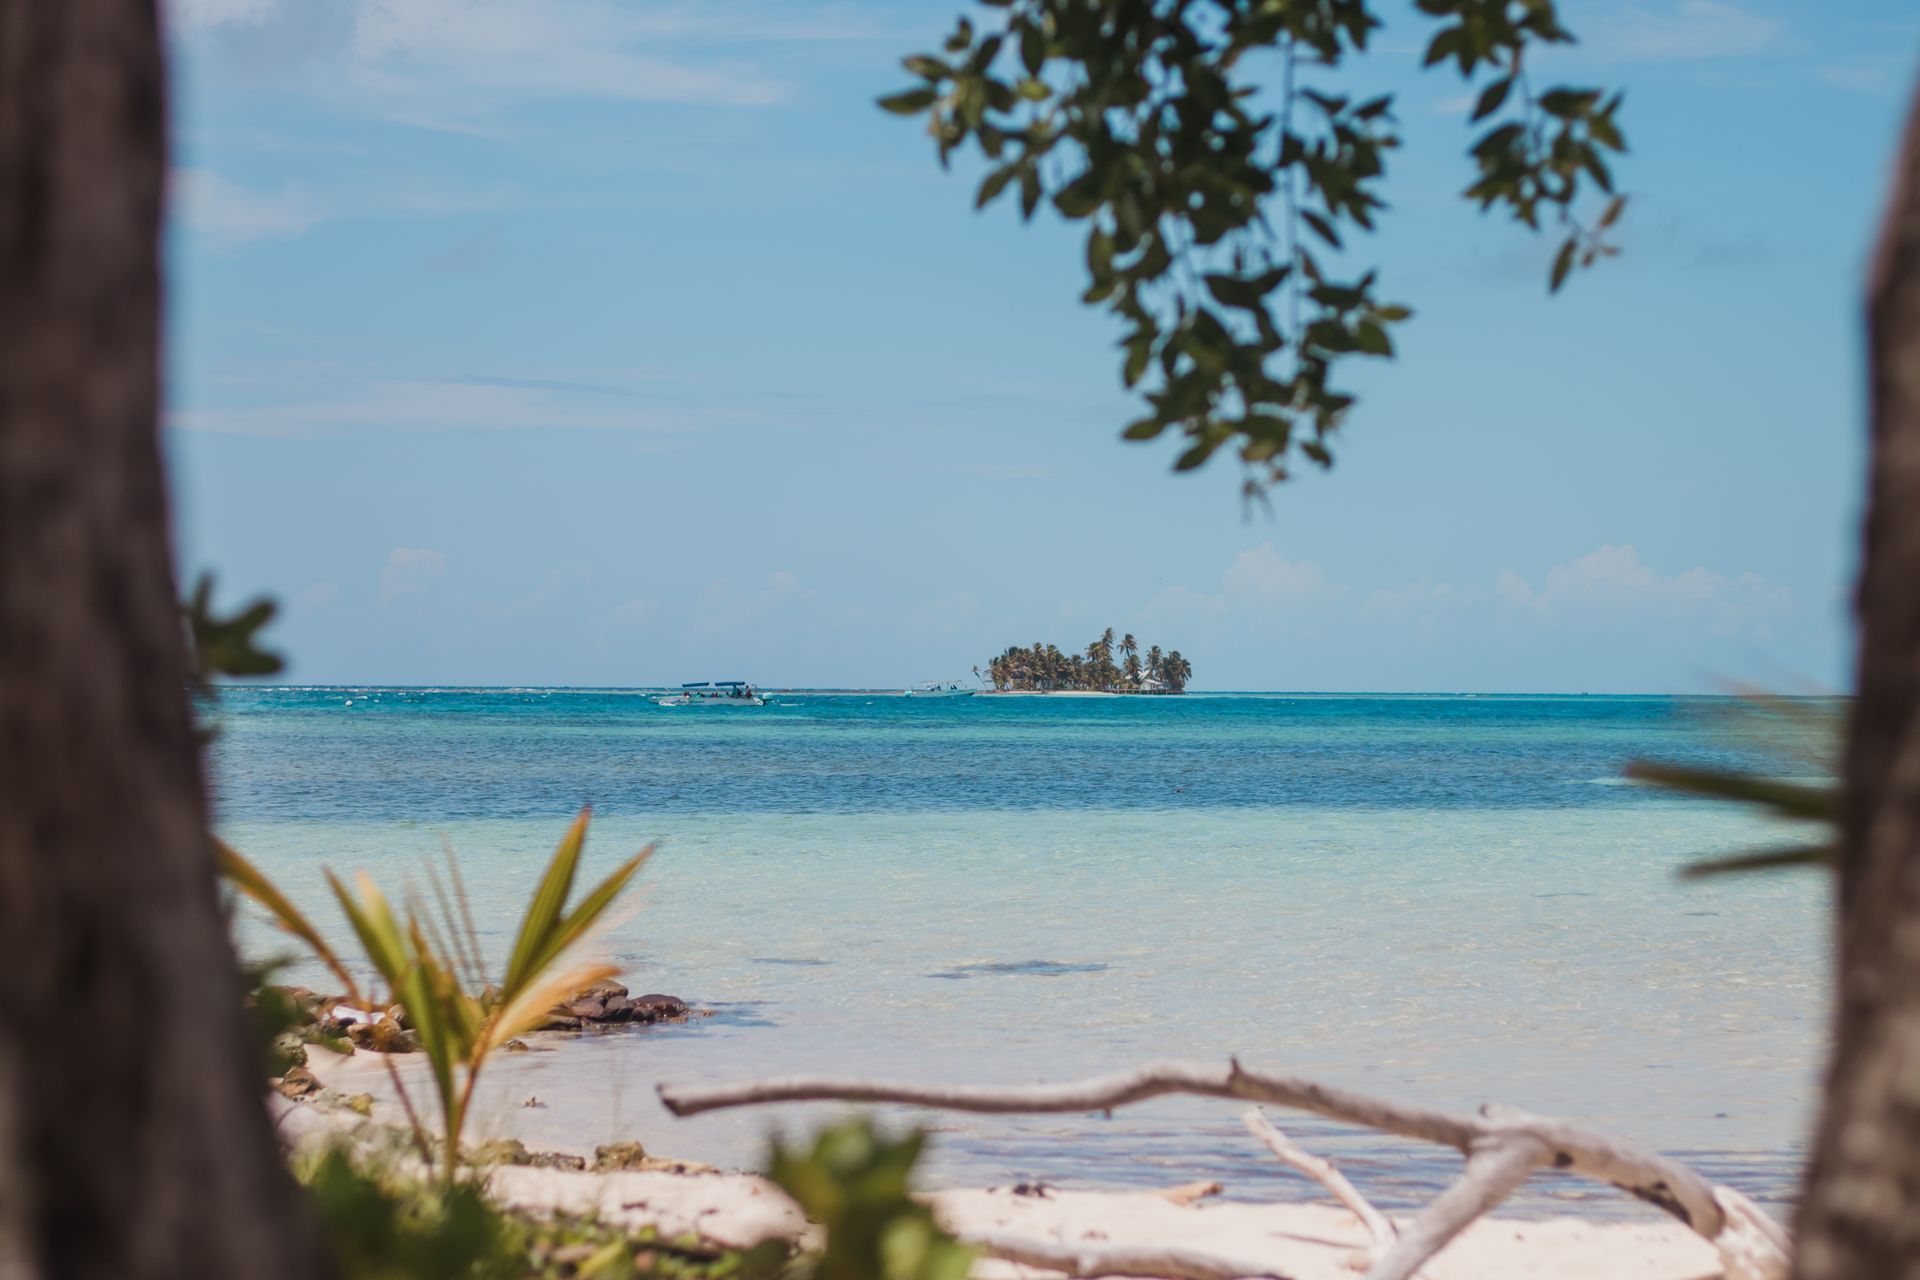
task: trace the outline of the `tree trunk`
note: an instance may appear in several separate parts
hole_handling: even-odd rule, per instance
[[[1890,201],[1870,274],[1867,316],[1870,375],[1871,461],[1863,566],[1857,601],[1860,632],[1857,695],[1845,767],[1847,793],[1839,884],[1838,1006],[1834,1053],[1801,1216],[1796,1274],[1804,1280],[1874,1277],[1878,1280],[1920,1280],[1920,93],[1916,96],[1897,159]]]
[[[157,430],[160,314],[159,233],[166,160],[162,49],[153,0],[0,0],[0,1279],[305,1278],[327,1270],[267,1121],[260,1067],[221,914],[186,687],[188,671],[170,563],[168,517]]]

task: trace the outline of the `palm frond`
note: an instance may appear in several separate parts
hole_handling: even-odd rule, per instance
[[[608,963],[593,962],[578,964],[556,973],[538,975],[494,1013],[481,1042],[483,1052],[491,1052],[516,1036],[537,1028],[545,1023],[555,1008],[564,1005],[595,984],[617,976],[620,967]]]
[[[1835,787],[1787,781],[1733,770],[1643,762],[1628,765],[1625,776],[1653,785],[1688,794],[1747,803],[1769,809],[1779,816],[1803,821],[1832,822],[1839,819],[1840,797]]]
[[[343,962],[314,926],[256,866],[224,842],[216,839],[215,844],[219,870],[240,892],[266,910],[276,926],[307,944],[318,958],[344,985],[346,995],[356,1003],[361,1002],[358,985]]]
[[[363,901],[358,901],[333,872],[329,870],[324,873],[338,902],[372,963],[393,992],[399,993],[404,983],[408,966],[407,948],[385,899],[378,888],[364,872],[357,874],[357,881]]]
[[[1705,860],[1688,865],[1680,873],[1682,877],[1691,879],[1804,866],[1833,866],[1837,858],[1837,847],[1824,843],[1799,845]]]
[[[537,970],[538,958],[547,951],[547,943],[569,895],[579,862],[590,817],[590,810],[583,809],[557,847],[529,905],[513,947],[503,985],[509,997],[529,980]]]
[[[654,852],[654,846],[648,846],[616,870],[586,895],[576,907],[555,923],[534,963],[535,971],[555,962],[564,952],[582,939],[606,910],[618,897]]]

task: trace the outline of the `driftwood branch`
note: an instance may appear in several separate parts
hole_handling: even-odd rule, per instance
[[[1202,1063],[1162,1062],[1125,1072],[1070,1083],[1009,1087],[899,1085],[860,1079],[797,1077],[719,1086],[659,1088],[664,1106],[682,1117],[722,1108],[788,1102],[821,1101],[893,1103],[990,1114],[1103,1111],[1164,1095],[1187,1094],[1278,1105],[1391,1134],[1453,1147],[1469,1159],[1462,1179],[1432,1203],[1369,1272],[1369,1280],[1404,1280],[1475,1218],[1495,1207],[1537,1168],[1553,1167],[1614,1186],[1665,1211],[1720,1249],[1728,1280],[1771,1280],[1786,1273],[1788,1250],[1785,1234],[1753,1222],[1745,1211],[1759,1211],[1685,1166],[1604,1133],[1503,1107],[1488,1107],[1474,1118],[1403,1104],[1299,1078],[1252,1071],[1234,1061],[1224,1068]]]
[[[1553,1160],[1553,1152],[1535,1138],[1518,1134],[1496,1137],[1477,1147],[1469,1156],[1462,1176],[1429,1204],[1395,1243],[1368,1271],[1366,1280],[1408,1280],[1428,1261],[1477,1218],[1497,1207],[1536,1170]]]
[[[1371,1204],[1336,1167],[1302,1149],[1281,1131],[1256,1107],[1242,1114],[1243,1124],[1283,1162],[1319,1183],[1343,1206],[1359,1219],[1373,1243],[1373,1257],[1379,1257],[1395,1243],[1398,1234],[1391,1221]]]

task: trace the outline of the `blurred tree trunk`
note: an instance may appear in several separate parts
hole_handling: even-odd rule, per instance
[[[168,516],[157,430],[161,300],[158,239],[166,165],[164,67],[154,0],[0,0],[0,1280],[308,1277],[325,1271],[263,1107],[263,1082],[222,920],[187,694],[188,669],[170,562]]]
[[[1834,1054],[1801,1217],[1797,1273],[1804,1280],[1873,1277],[1877,1280],[1920,1280],[1920,97],[1917,92],[1896,162],[1891,195],[1869,279],[1867,306],[1871,428],[1871,461],[1863,565],[1857,600],[1860,633],[1857,697],[1845,766],[1847,793],[1839,884],[1838,1008]]]

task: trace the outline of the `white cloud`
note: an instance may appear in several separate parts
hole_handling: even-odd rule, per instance
[[[1766,660],[1806,617],[1790,591],[1753,572],[1724,572],[1701,566],[1671,572],[1645,563],[1630,545],[1606,545],[1527,577],[1511,570],[1458,582],[1426,578],[1388,587],[1351,586],[1330,578],[1312,561],[1289,558],[1266,543],[1238,554],[1221,574],[1218,591],[1178,585],[1159,592],[1130,624],[1133,630],[1193,655],[1210,688],[1257,687],[1411,687],[1525,687],[1668,687]]]
[[[1619,61],[1686,61],[1751,57],[1770,49],[1784,28],[1782,21],[1721,0],[1679,0],[1678,4],[1636,5],[1609,3],[1572,22],[1596,54]]]
[[[1221,574],[1219,590],[1211,594],[1180,585],[1162,590],[1151,599],[1141,613],[1149,621],[1271,615],[1307,605],[1324,603],[1338,596],[1342,590],[1329,582],[1318,566],[1310,562],[1289,560],[1268,541],[1239,553]]]
[[[1142,611],[1144,620],[1277,622],[1310,618],[1322,623],[1344,620],[1365,629],[1398,632],[1525,623],[1544,629],[1670,628],[1677,634],[1720,637],[1759,633],[1795,612],[1791,592],[1750,571],[1730,576],[1701,566],[1667,575],[1644,563],[1633,545],[1607,545],[1546,571],[1537,589],[1512,569],[1497,574],[1490,588],[1423,579],[1397,587],[1372,589],[1352,603],[1346,586],[1332,581],[1313,562],[1288,559],[1267,542],[1238,554],[1221,575],[1219,591],[1209,593],[1179,584],[1157,593]]]
[[[207,169],[176,169],[171,176],[170,195],[174,213],[189,229],[215,242],[228,245],[267,239],[298,238],[323,219],[320,211],[307,193],[290,185],[269,193],[245,187]]]
[[[580,596],[593,580],[593,571],[585,565],[570,562],[548,569],[535,589],[520,595],[500,600],[477,600],[473,604],[474,615],[492,622],[523,618],[544,618],[573,612]]]
[[[1635,547],[1608,545],[1548,571],[1538,591],[1512,570],[1500,574],[1493,595],[1509,616],[1524,616],[1555,624],[1643,626],[1651,621],[1719,637],[1764,633],[1769,625],[1792,614],[1792,593],[1749,571],[1732,577],[1700,567],[1665,576],[1642,562]]]
[[[611,0],[183,0],[168,11],[174,30],[211,57],[199,69],[217,82],[258,83],[260,66],[302,65],[308,88],[360,102],[372,97],[390,116],[412,103],[432,105],[441,127],[465,128],[461,113],[532,96],[757,106],[779,103],[788,93],[787,85],[747,62],[698,56],[692,47],[724,38],[738,44],[872,38],[872,33],[829,12],[801,13],[766,6],[627,3]]]
[[[167,416],[171,428],[229,434],[293,437],[321,435],[347,429],[421,430],[450,429],[585,429],[665,433],[758,420],[747,411],[722,409],[670,410],[635,403],[619,389],[595,390],[536,379],[376,379],[354,394],[254,404],[178,409]]]
[[[277,0],[167,0],[164,6],[165,18],[171,26],[188,30],[238,24],[242,25],[259,23],[269,17]]]
[[[697,593],[686,611],[688,635],[693,638],[733,637],[742,632],[763,632],[773,625],[790,630],[814,629],[834,616],[815,607],[822,603],[821,593],[805,584],[791,571],[779,569],[755,583],[743,586],[729,579],[716,580]]]
[[[365,191],[342,186],[319,197],[299,185],[284,183],[272,191],[249,187],[211,169],[182,167],[170,174],[170,216],[195,233],[224,248],[255,241],[298,238],[322,223],[359,218],[428,218],[480,215],[540,206],[538,202],[508,188],[460,189],[428,186],[403,179]]]
[[[448,559],[442,551],[426,548],[395,547],[379,575],[379,600],[384,603],[424,590],[443,579]]]
[[[737,65],[689,66],[656,55],[660,30],[633,12],[644,7],[596,3],[555,4],[552,0],[411,0],[405,5],[361,4],[356,22],[354,48],[357,65],[373,85],[403,92],[428,81],[438,93],[448,88],[657,101],[766,105],[783,97],[783,88]]]
[[[1291,561],[1276,551],[1269,541],[1240,553],[1222,575],[1222,590],[1227,598],[1258,607],[1275,607],[1328,595],[1333,591],[1320,569],[1310,562]]]
[[[1487,593],[1479,589],[1425,579],[1397,588],[1376,589],[1367,594],[1356,613],[1360,621],[1429,631],[1442,624],[1457,620],[1484,606],[1488,598]]]
[[[1814,77],[1830,87],[1866,94],[1890,93],[1903,86],[1904,73],[1908,59],[1905,49],[1897,53],[1890,52],[1875,58],[1862,58],[1820,65],[1813,68]]]

